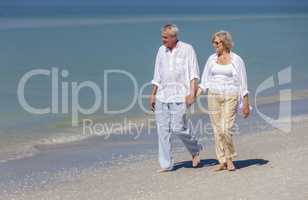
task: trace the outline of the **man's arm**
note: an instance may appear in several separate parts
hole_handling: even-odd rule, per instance
[[[199,67],[197,57],[195,50],[194,50],[192,46],[189,52],[189,58],[188,56],[189,62],[189,69],[190,87],[190,93],[185,99],[187,106],[189,106],[193,104],[196,98],[197,93],[198,89],[199,73]]]
[[[156,56],[154,70],[154,74],[152,82],[151,80],[152,85],[151,96],[150,94],[149,101],[149,106],[150,108],[154,113],[155,109],[155,105],[156,95],[158,88],[158,87],[160,83],[160,76],[158,68],[159,68],[160,50],[161,49],[159,49]]]
[[[189,95],[187,96],[186,97],[186,104],[189,106],[193,104],[196,98],[196,96],[198,89],[198,79],[196,78],[194,79],[192,79],[190,85],[191,83],[191,90]]]

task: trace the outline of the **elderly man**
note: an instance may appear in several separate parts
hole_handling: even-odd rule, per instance
[[[176,25],[172,24],[166,24],[161,30],[161,35],[163,44],[159,49],[156,57],[154,75],[152,82],[152,90],[149,101],[151,109],[155,112],[158,133],[159,153],[159,161],[161,168],[158,172],[165,172],[173,169],[173,162],[171,154],[171,135],[174,134],[180,138],[189,152],[192,156],[192,163],[193,167],[197,167],[200,163],[199,152],[201,151],[202,147],[192,134],[192,132],[188,126],[186,112],[190,105],[194,103],[198,87],[199,73],[199,68],[195,52],[192,46],[184,42],[178,40],[178,29]]]

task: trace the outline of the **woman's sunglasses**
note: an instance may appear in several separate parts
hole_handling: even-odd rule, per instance
[[[218,41],[213,41],[213,44],[217,46],[218,45],[222,42],[221,41],[217,42]]]

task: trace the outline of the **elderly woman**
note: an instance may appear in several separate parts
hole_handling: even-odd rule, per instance
[[[249,115],[249,107],[246,72],[245,65],[240,56],[231,51],[233,44],[232,38],[230,33],[226,31],[219,31],[212,36],[212,43],[216,52],[208,58],[202,76],[201,82],[199,86],[198,94],[200,94],[208,89],[208,108],[211,122],[213,129],[215,141],[215,147],[217,158],[219,163],[215,171],[225,170],[234,171],[235,167],[232,161],[236,154],[232,139],[233,129],[238,108],[240,101],[242,106],[240,110],[246,119]]]

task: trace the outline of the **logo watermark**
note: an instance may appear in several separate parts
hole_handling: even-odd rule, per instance
[[[77,82],[75,81],[69,82],[65,80],[70,74],[68,70],[54,67],[50,69],[34,69],[24,74],[18,82],[17,91],[17,96],[19,103],[23,109],[32,114],[38,115],[51,114],[71,114],[71,125],[75,127],[80,125],[80,115],[89,115],[93,114],[103,107],[103,114],[112,116],[124,114],[128,112],[136,106],[145,114],[153,117],[143,118],[142,122],[130,121],[127,119],[120,123],[95,123],[90,119],[83,119],[82,124],[84,135],[103,135],[108,139],[111,133],[129,134],[134,133],[136,138],[140,137],[141,132],[149,132],[149,130],[145,131],[145,129],[151,129],[155,128],[155,123],[154,116],[148,114],[152,113],[148,106],[143,105],[144,100],[148,100],[149,96],[145,91],[151,86],[151,82],[143,83],[141,86],[134,75],[127,71],[118,69],[108,70],[104,70],[103,79],[103,85],[102,89],[96,82],[88,81]],[[279,110],[278,118],[274,119],[261,112],[257,104],[257,99],[260,93],[269,89],[275,87],[274,80],[274,76],[270,76],[261,83],[257,88],[254,95],[256,113],[269,124],[274,127],[285,132],[291,132],[291,124],[292,106],[291,108],[292,93],[291,88],[287,89],[281,89],[279,92]],[[26,100],[25,88],[27,87],[27,83],[33,78],[39,76],[48,77],[51,90],[51,105],[44,108],[40,108],[36,107]],[[110,109],[108,99],[109,93],[114,91],[108,90],[110,81],[112,75],[122,76],[128,79],[133,88],[130,92],[133,98],[127,104],[124,108],[118,109]],[[196,132],[208,134],[212,132],[207,130],[211,129],[210,121],[198,120],[194,122],[189,121],[191,128]],[[278,77],[278,85],[283,85],[290,84],[292,80],[292,67],[287,67],[277,73]],[[85,108],[80,105],[80,91],[86,88],[89,89],[93,96],[94,101],[90,107]],[[190,115],[198,112],[208,114],[209,112],[207,108],[201,100],[206,96],[202,95],[189,109]],[[239,127],[235,122],[235,129],[234,134],[238,133]],[[185,90],[185,86],[181,85],[178,88]]]

